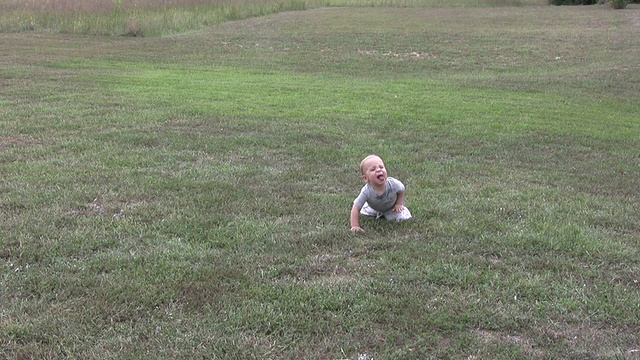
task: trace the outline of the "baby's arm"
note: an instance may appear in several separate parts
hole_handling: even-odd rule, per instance
[[[404,203],[405,193],[403,192],[399,192],[397,196],[396,203],[394,204],[393,211],[396,212],[401,212],[404,208]]]
[[[360,227],[359,222],[359,216],[360,208],[359,208],[354,204],[351,210],[350,218],[351,230],[353,232],[364,232],[364,230]]]

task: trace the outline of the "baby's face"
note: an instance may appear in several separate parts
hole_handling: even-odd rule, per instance
[[[362,166],[363,174],[362,176],[365,183],[369,183],[375,186],[385,184],[387,179],[387,172],[383,161],[378,157],[372,157],[364,162]]]

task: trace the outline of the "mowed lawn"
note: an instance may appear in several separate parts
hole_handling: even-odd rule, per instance
[[[11,359],[83,358],[332,359],[626,359],[640,356],[640,6],[615,11],[606,6],[450,8],[325,8],[283,13],[224,23],[201,30],[161,37],[106,37],[40,32],[0,33],[0,357]],[[364,235],[349,233],[349,210],[362,185],[358,166],[361,159],[372,152],[384,158],[390,175],[404,181],[413,221],[397,224],[363,218]]]

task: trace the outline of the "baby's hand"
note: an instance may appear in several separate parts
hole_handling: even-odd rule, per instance
[[[400,204],[398,205],[394,205],[393,211],[396,212],[402,212],[404,208],[404,205]]]
[[[362,228],[358,226],[353,226],[355,227],[351,227],[350,231],[356,233],[364,233],[364,229],[362,229]]]

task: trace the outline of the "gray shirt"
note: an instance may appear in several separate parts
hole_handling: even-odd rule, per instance
[[[373,209],[379,212],[384,213],[392,209],[396,202],[398,194],[405,192],[405,187],[403,183],[396,179],[389,176],[387,179],[385,192],[381,195],[377,195],[372,186],[368,183],[364,185],[359,195],[354,201],[354,205],[360,209],[364,206],[365,202]]]

